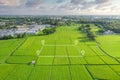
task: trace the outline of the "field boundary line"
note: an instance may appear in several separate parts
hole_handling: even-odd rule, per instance
[[[1,63],[8,63],[6,61],[9,57],[13,55],[13,54],[20,46],[24,44],[24,42],[28,39],[26,38],[13,50]]]
[[[67,57],[76,57],[74,58],[79,57],[83,57],[81,56],[38,56],[39,58],[42,57],[62,57],[60,58],[64,57],[62,58]]]
[[[72,77],[70,65],[71,63],[68,51],[68,47],[66,45],[66,53],[68,57],[67,57],[69,61],[68,67],[70,76],[71,79],[69,80],[72,80]]]
[[[97,54],[97,55],[105,64],[106,65],[114,72],[119,76],[120,76],[120,74],[119,74],[111,68],[111,67],[105,60],[100,57],[102,56],[100,56],[89,46],[90,49],[96,54]],[[107,56],[106,53],[105,56]],[[103,53],[103,52],[102,51],[102,53]],[[109,57],[109,56],[108,55],[108,57]],[[113,59],[113,58],[112,57],[112,59]]]
[[[33,70],[35,70],[35,66],[34,65],[31,69],[31,71],[30,71],[28,76],[27,79],[28,80],[29,80],[31,75],[32,75]]]
[[[107,65],[107,62],[103,59],[101,57],[93,48],[90,48],[92,47],[86,44],[91,50],[91,51],[95,53],[97,57],[100,57],[98,58],[102,61]]]
[[[39,56],[42,51],[44,47],[43,45],[39,51],[39,54],[37,54],[38,58]]]
[[[10,74],[9,72],[5,77],[4,80],[8,79],[7,78]],[[17,66],[16,64],[11,71],[11,72],[15,70]]]
[[[40,49],[41,50],[37,50],[36,52],[37,53],[37,57],[35,61],[36,61],[37,64],[37,62],[39,58],[39,56],[42,51],[44,47],[43,45]],[[38,54],[37,51],[39,52]],[[36,66],[36,64],[34,65]]]
[[[81,52],[78,46],[76,46],[77,50],[81,56]]]
[[[120,74],[116,71],[109,65],[107,66],[120,77]]]
[[[35,64],[32,68],[27,78],[27,80],[29,80],[30,77],[33,71],[34,69],[35,71],[35,66],[38,64]],[[37,57],[35,61],[37,62],[39,57],[38,56],[39,54],[40,56],[40,54],[42,51],[44,47],[43,45],[40,49],[39,53],[38,55],[37,53]]]
[[[54,46],[54,56],[53,56],[52,65],[51,64],[50,79],[49,80],[52,80],[52,70],[53,70],[54,60],[55,60],[55,55],[56,55],[56,45]],[[56,43],[55,43],[56,44]]]
[[[74,66],[76,65],[80,65],[93,66],[109,66],[107,65],[112,66],[120,66],[119,64],[107,64],[109,65],[103,64],[86,64],[88,63],[84,64],[80,64],[82,63],[78,64],[77,63],[75,64],[58,64],[54,65],[56,64],[52,65],[51,64],[43,65],[45,64],[41,65],[35,65],[38,66],[63,66],[74,65]],[[24,65],[24,64],[23,63],[23,65]]]
[[[110,55],[105,51],[101,48],[100,44],[96,41],[98,47],[102,52],[103,53],[107,56],[113,59],[119,63],[120,63],[119,60],[118,60],[114,57]],[[114,72],[119,76],[120,76],[120,74],[115,71],[110,65],[106,63],[110,69]],[[104,60],[103,59],[103,61],[104,61]]]
[[[81,54],[81,52],[78,46],[76,46],[76,47],[78,51],[82,58],[83,57],[83,59],[84,59],[86,63],[88,63],[86,59],[85,58],[86,56],[85,55],[83,56]]]
[[[107,56],[115,60],[119,63],[120,63],[120,61],[118,60],[114,57],[109,54],[101,48],[100,44],[96,41],[98,48]]]
[[[94,78],[92,74],[89,70],[86,65],[85,66],[84,64],[85,68],[89,74],[91,76],[92,80],[94,80]]]
[[[74,45],[43,45],[46,46],[76,46]]]

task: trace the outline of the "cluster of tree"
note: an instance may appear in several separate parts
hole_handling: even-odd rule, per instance
[[[4,35],[4,36],[0,38],[2,40],[13,39],[15,37],[11,35]]]
[[[42,30],[43,34],[46,35],[54,33],[56,30],[56,28],[54,27],[48,27],[50,28],[46,28]]]
[[[99,32],[107,31],[105,30],[110,30],[116,33],[120,33],[120,22],[119,21],[117,22],[112,21],[114,22],[110,21],[112,22],[105,22],[107,21],[103,22],[95,23],[95,25],[99,27],[100,29],[101,27],[101,31]]]
[[[4,29],[8,26],[2,26],[4,25],[0,26],[0,29]]]
[[[17,33],[16,38],[22,38],[26,37],[26,33],[22,33],[24,34],[18,34]]]
[[[90,25],[81,25],[78,29],[87,34],[87,37],[91,39],[91,40],[95,40],[95,35],[91,30],[91,29]]]
[[[102,28],[101,27],[98,31],[99,34],[103,34],[106,30]]]
[[[9,16],[11,17],[7,16],[3,17],[5,16],[1,17],[0,16],[0,21],[7,23],[6,24],[6,26],[15,25],[21,25],[26,24],[27,25],[31,25],[35,23],[39,24],[37,25],[42,24],[48,24],[58,26],[70,25],[73,21],[74,22],[71,17],[57,16]],[[76,18],[73,19],[76,20]]]
[[[110,23],[109,24],[108,29],[111,30],[116,33],[120,33],[120,22],[112,22]]]
[[[0,25],[0,29],[17,29],[17,26],[13,25],[9,25],[5,24],[7,25]]]
[[[44,24],[48,24],[56,26],[68,26],[72,24],[74,22],[70,20],[63,20],[51,19],[47,19],[45,20],[41,20],[41,23]]]
[[[18,34],[14,35],[5,35],[2,37],[0,39],[3,40],[11,39],[22,38],[26,37],[26,33],[22,34]]]

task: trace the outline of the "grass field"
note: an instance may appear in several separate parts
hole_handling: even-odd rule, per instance
[[[110,54],[108,55],[110,55],[117,58],[118,57],[119,58],[120,57],[119,53],[120,49],[119,50],[120,46],[120,36],[118,35],[103,35],[105,36],[101,36],[97,38],[97,41],[100,42],[101,47],[108,53]]]
[[[80,26],[78,25],[74,25],[72,26],[66,26],[58,27],[55,33],[53,34],[41,36],[33,36],[22,39],[1,40],[0,41],[0,80],[119,80],[120,78],[120,62],[119,47],[120,49],[119,43],[120,39],[119,35],[99,36],[98,36],[96,41],[100,43],[98,44],[94,41],[90,41],[90,40],[86,38],[85,34],[76,29]],[[35,65],[31,65],[32,60],[33,61],[37,62],[36,63]],[[44,45],[43,43],[44,40]]]

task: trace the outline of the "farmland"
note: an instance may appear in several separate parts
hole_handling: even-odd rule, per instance
[[[49,35],[39,36],[31,36],[24,38],[20,39],[0,40],[0,80],[119,80],[120,78],[120,57],[119,53],[120,43],[119,44],[120,39],[119,35],[111,35],[99,36],[96,38],[97,42],[89,40],[86,36],[86,35],[77,29],[81,25],[75,24],[77,25],[68,26],[64,26],[58,27],[55,33]],[[31,61],[35,61],[36,63],[35,65],[31,65]]]

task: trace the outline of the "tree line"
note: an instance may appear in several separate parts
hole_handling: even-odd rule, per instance
[[[86,33],[87,37],[92,40],[95,40],[95,34],[91,31],[92,27],[91,29],[90,25],[86,24],[88,25],[81,25],[78,29],[83,32]]]
[[[42,31],[44,35],[46,35],[54,33],[56,31],[56,27],[49,27],[42,30]]]
[[[26,37],[26,33],[24,33],[22,34],[10,35],[4,35],[4,36],[0,38],[0,40],[4,40],[11,39],[22,38]]]

